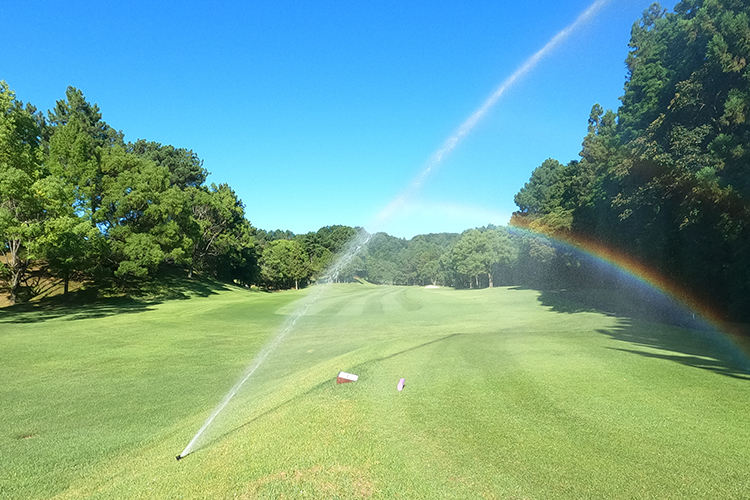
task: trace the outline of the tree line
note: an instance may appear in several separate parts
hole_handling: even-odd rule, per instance
[[[228,184],[205,184],[208,173],[194,151],[144,140],[126,142],[123,134],[106,123],[98,106],[88,102],[82,92],[72,86],[46,115],[20,100],[4,81],[0,81],[0,284],[6,289],[11,303],[31,298],[39,290],[35,285],[39,277],[59,279],[66,295],[71,281],[118,290],[135,287],[167,270],[184,272],[189,279],[196,273],[245,286],[256,285],[270,289],[298,288],[320,279],[347,281],[359,278],[382,284],[413,285],[438,285],[473,288],[507,282],[509,266],[517,260],[518,248],[504,228],[490,226],[454,234],[420,235],[408,241],[382,233],[371,236],[369,244],[332,278],[325,271],[364,229],[338,225],[326,226],[313,233],[295,234],[290,231],[257,229],[246,219],[245,206]]]
[[[106,124],[97,105],[89,103],[81,91],[71,87],[46,115],[18,99],[6,82],[0,80],[0,285],[8,294],[11,303],[28,299],[38,292],[35,281],[42,277],[59,279],[66,294],[71,280],[117,289],[132,288],[166,270],[177,270],[192,278],[194,272],[236,284],[281,288],[298,287],[316,278],[358,230],[343,226],[328,226],[302,236],[290,232],[257,230],[246,218],[244,205],[227,183],[205,185],[208,173],[194,151],[144,140],[125,142],[123,133]]]
[[[554,236],[581,235],[617,249],[652,266],[736,320],[750,320],[750,127],[746,121],[750,102],[750,2],[733,0],[685,0],[677,4],[671,14],[655,2],[633,26],[626,63],[628,75],[619,111],[605,110],[597,104],[592,108],[579,159],[565,164],[551,158],[542,163],[514,199],[519,208],[510,223]]]
[[[258,232],[259,240],[272,241],[264,246],[261,261],[269,264],[278,260],[264,258],[279,246],[289,256],[296,247],[296,254],[308,258],[307,264],[301,256],[287,261],[297,261],[295,269],[308,274],[298,278],[306,283],[319,279],[343,281],[365,280],[371,283],[384,285],[425,286],[431,285],[458,288],[480,288],[515,285],[542,287],[569,285],[581,278],[569,270],[573,267],[580,267],[580,261],[571,266],[572,253],[558,250],[559,246],[543,235],[518,232],[502,226],[489,225],[456,233],[422,234],[409,239],[399,238],[380,231],[370,236],[364,229],[341,226],[326,227],[315,233],[296,235],[288,231]],[[348,244],[364,234],[368,242],[342,266],[335,277],[328,276],[327,269],[347,248]],[[335,246],[324,242],[329,236],[334,236]],[[288,272],[287,283],[291,284],[295,278]]]
[[[351,264],[359,275],[376,284],[449,286],[459,288],[480,288],[504,283],[502,277],[517,257],[517,250],[506,229],[501,227],[489,226],[483,228],[469,229],[460,234],[446,233],[419,235],[409,240],[397,238],[384,233],[375,233],[361,253]]]

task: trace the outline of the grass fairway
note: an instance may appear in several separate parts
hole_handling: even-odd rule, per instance
[[[750,377],[734,366],[728,354],[695,332],[653,322],[566,307],[564,296],[547,297],[537,291],[501,288],[464,291],[350,284],[330,286],[216,421],[196,450],[178,463],[175,459],[248,364],[310,290],[270,294],[226,287],[198,297],[161,303],[115,302],[67,310],[0,310],[0,498],[101,498],[376,498],[621,499],[747,498],[750,487]],[[360,375],[357,383],[337,385],[334,378],[340,369]],[[395,389],[401,377],[407,378],[403,393]]]

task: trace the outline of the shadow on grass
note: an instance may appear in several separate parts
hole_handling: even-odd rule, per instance
[[[131,282],[125,286],[110,284],[94,287],[70,293],[66,296],[59,295],[32,302],[22,303],[0,309],[0,323],[37,323],[60,318],[71,321],[77,320],[108,317],[113,315],[138,313],[153,310],[153,306],[171,300],[186,300],[192,297],[207,297],[229,289],[226,284],[206,279],[188,279],[184,277],[169,275],[151,281]]]
[[[606,289],[574,289],[540,290],[539,301],[554,312],[570,314],[584,312],[602,313],[620,318],[620,324],[615,328],[597,330],[597,332],[618,341],[629,344],[635,348],[610,348],[616,350],[650,358],[666,360],[735,378],[750,381],[750,358],[722,332],[718,331],[702,319],[664,295],[653,291],[640,291],[613,287]]]
[[[634,348],[611,347],[611,349],[648,358],[665,360],[735,378],[750,381],[750,362],[745,354],[727,338],[717,331],[697,330],[666,326],[657,323],[625,321],[621,326],[596,331],[614,340],[630,344]]]
[[[111,284],[108,288],[121,289],[127,296],[149,300],[163,301],[172,300],[185,300],[194,297],[207,297],[229,289],[230,285],[211,279],[198,276],[187,278],[182,272],[176,271],[160,273],[157,278],[148,280],[130,282],[124,285]]]
[[[365,366],[370,364],[387,360],[406,353],[417,350],[436,343],[442,342],[454,337],[459,336],[465,334],[459,333],[452,333],[444,336],[430,341],[425,342],[409,348],[404,349],[386,356],[381,356],[383,357],[373,359],[355,366],[354,369]]]
[[[696,356],[665,354],[625,349],[612,349],[627,353],[636,354],[645,357],[672,361],[695,368],[711,371],[715,373],[742,380],[750,381],[750,371],[734,367],[719,359],[707,357],[703,354]]]
[[[0,310],[0,323],[39,323],[54,319],[63,318],[70,321],[106,317],[120,314],[137,313],[151,310],[151,306],[159,302],[151,301],[144,301],[126,297],[112,297],[100,299],[82,304],[59,300],[44,300],[37,302],[18,304]]]
[[[553,312],[566,313],[594,312],[606,314],[612,316],[660,322],[672,325],[694,328],[701,328],[702,324],[699,318],[667,296],[653,290],[642,290],[625,288],[609,287],[605,288],[532,289],[540,293],[538,299],[542,305],[551,308]],[[510,289],[523,290],[528,288],[516,287]]]
[[[304,392],[295,395],[257,415],[251,419],[197,447],[192,451],[183,457],[184,458],[210,446],[215,443],[223,440],[267,416],[280,409],[318,390],[331,383],[329,379],[316,384]],[[405,349],[401,351],[367,361],[351,368],[357,372],[357,368],[374,363],[387,360],[405,353],[423,348],[432,344],[438,343],[463,334],[459,333],[454,333]]]

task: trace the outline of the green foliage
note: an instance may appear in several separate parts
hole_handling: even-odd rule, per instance
[[[445,249],[436,242],[420,235],[413,238],[409,243],[405,250],[399,255],[400,279],[407,284],[422,284],[427,283],[435,285],[441,280],[441,270],[439,264],[439,260]]]
[[[750,98],[750,24],[748,16],[750,5],[742,1],[707,0],[703,2],[680,2],[670,14],[654,3],[634,26],[627,61],[629,76],[618,115],[594,105],[589,120],[589,132],[583,142],[581,160],[562,167],[550,159],[537,169],[515,198],[519,209],[512,222],[551,235],[581,234],[614,245],[629,254],[652,265],[737,319],[749,319],[750,300],[745,292],[750,277],[745,264],[750,258],[750,177],[748,173],[750,129],[746,120]]]
[[[512,268],[516,260],[518,249],[505,229],[491,225],[483,228],[467,230],[463,234],[447,233],[419,235],[409,240],[401,239],[380,232],[372,236],[362,253],[363,259],[359,276],[377,284],[451,286],[460,288],[491,287],[499,282],[508,283],[513,275]]]
[[[309,277],[309,270],[306,257],[303,248],[297,240],[281,240],[273,241],[267,244],[263,250],[260,260],[260,270],[261,278],[266,285],[275,288],[299,288],[299,281]]]
[[[338,225],[321,227],[318,231],[296,236],[278,231],[270,233],[269,238],[282,236],[286,239],[296,239],[301,245],[307,256],[310,279],[316,279],[321,276],[338,255],[347,249],[348,244],[357,236],[357,229],[348,226]],[[347,274],[350,278],[357,272],[353,269],[348,269]]]
[[[107,253],[107,242],[100,232],[86,220],[71,214],[66,214],[52,219],[47,222],[44,235],[39,238],[38,242],[44,250],[43,254],[46,262],[52,272],[63,279],[64,285],[64,293],[68,293],[68,286],[71,279],[96,274],[99,264],[97,257]]]
[[[128,152],[120,146],[105,150],[101,160],[101,188],[100,195],[101,205],[94,212],[92,220],[108,237],[112,254],[110,258],[118,264],[113,273],[119,277],[131,276],[141,278],[154,273],[161,262],[168,259],[182,265],[190,254],[192,241],[181,232],[179,221],[183,211],[187,211],[186,196],[176,187],[169,187],[169,170]]]
[[[170,185],[184,189],[188,187],[198,188],[205,183],[208,173],[203,167],[203,161],[193,151],[153,142],[149,142],[140,139],[134,143],[128,143],[127,150],[137,155],[148,159],[160,166],[168,168],[170,172]]]
[[[42,166],[41,125],[34,115],[34,109],[20,102],[4,81],[0,81],[0,255],[2,262],[0,278],[6,281],[11,304],[17,300],[23,282],[33,259],[39,252],[38,237],[44,232],[44,222],[54,214],[45,210],[48,196],[42,185],[44,176]]]
[[[95,281],[115,277],[121,281],[150,279],[163,266],[176,266],[208,273],[220,279],[248,284],[257,280],[257,260],[253,238],[255,230],[244,217],[244,206],[227,184],[203,186],[207,173],[196,154],[189,150],[142,140],[125,144],[122,134],[104,122],[98,106],[90,104],[80,90],[68,87],[65,99],[58,101],[45,122],[31,107],[24,108],[3,82],[0,86],[4,114],[0,126],[0,218],[5,275],[14,300],[29,266],[44,267],[63,280],[66,292],[70,278]]]
[[[204,187],[187,190],[190,197],[189,204],[192,208],[190,223],[191,231],[185,231],[193,236],[192,263],[197,269],[208,272],[221,279],[246,284],[255,283],[257,271],[257,259],[255,253],[255,230],[245,218],[244,205],[228,184],[216,185],[212,183],[210,187]]]
[[[514,200],[523,214],[534,214],[542,212],[549,208],[550,201],[554,195],[551,191],[557,187],[557,183],[562,165],[556,160],[550,159],[546,160],[537,168],[532,173],[531,179],[525,185],[515,196]]]
[[[264,245],[268,242],[277,240],[281,239],[285,239],[290,240],[295,238],[295,234],[289,230],[282,230],[280,229],[268,231],[262,229],[258,229],[256,235],[257,240],[260,245]]]
[[[488,228],[484,230],[472,229],[464,232],[451,250],[451,259],[457,273],[463,276],[463,283],[470,288],[479,287],[480,279],[486,277],[489,288],[494,286],[493,276],[508,266],[516,259],[517,251],[506,232],[499,228]]]

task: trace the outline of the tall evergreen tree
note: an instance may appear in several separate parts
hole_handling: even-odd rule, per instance
[[[40,251],[35,241],[44,231],[43,224],[49,215],[45,210],[44,174],[42,169],[41,130],[40,124],[34,115],[34,109],[23,105],[4,81],[0,81],[0,257],[0,275],[8,284],[9,296],[11,304],[15,303],[32,259]]]

